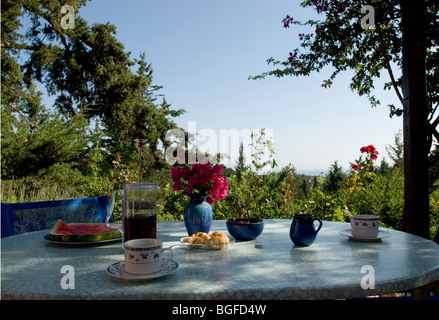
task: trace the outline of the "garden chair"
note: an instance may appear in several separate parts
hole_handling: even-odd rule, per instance
[[[1,203],[1,238],[18,234],[40,230],[49,229],[55,224],[56,220],[61,219],[69,223],[80,223],[105,222],[105,220],[109,206],[109,198],[107,194],[99,197],[82,198],[65,200],[47,201],[20,203]]]

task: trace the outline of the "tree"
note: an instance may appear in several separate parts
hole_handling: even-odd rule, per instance
[[[403,133],[399,132],[395,135],[394,143],[393,147],[392,145],[386,146],[387,155],[388,154],[393,163],[393,167],[396,168],[403,168],[404,162],[403,156],[404,150],[404,145],[402,141],[402,134]]]
[[[403,106],[404,115],[403,122],[404,150],[404,209],[401,224],[403,230],[429,239],[430,218],[429,197],[428,154],[431,147],[428,140],[430,131],[437,138],[436,127],[428,126],[429,103],[428,103],[426,75],[426,35],[424,21],[425,16],[423,6],[415,4],[408,0],[401,0],[402,46],[402,63],[403,77],[402,86],[404,95]],[[434,14],[438,14],[439,5]]]
[[[22,122],[11,116],[3,109],[1,110],[2,124],[1,132],[2,138],[1,142],[2,152],[1,162],[2,168],[2,179],[20,178],[36,174],[41,170],[46,169],[56,164],[62,163],[74,166],[78,163],[83,155],[89,141],[86,130],[87,123],[83,115],[79,114],[67,121],[58,114],[46,112],[41,112],[36,116],[32,117],[31,130],[26,122]]]
[[[85,118],[88,124],[92,125],[94,120],[99,119],[104,136],[101,147],[107,153],[110,160],[115,159],[118,153],[122,155],[123,161],[134,161],[136,154],[133,139],[138,138],[148,139],[143,151],[151,158],[145,160],[152,166],[163,166],[165,162],[159,144],[167,148],[168,143],[165,138],[166,132],[177,126],[171,119],[182,114],[185,110],[172,110],[164,97],[158,103],[160,86],[152,85],[152,67],[146,61],[144,53],[137,59],[131,59],[129,53],[124,52],[124,46],[115,37],[116,27],[110,24],[94,24],[90,26],[79,15],[79,9],[87,4],[85,0],[4,0],[2,4],[2,58],[2,110],[4,114],[12,114],[22,124],[27,124],[27,129],[32,132],[35,118],[41,116],[45,109],[41,102],[41,93],[36,90],[36,83],[44,85],[49,95],[56,97],[53,107],[56,112],[56,118],[69,122],[79,115]],[[75,25],[72,29],[66,27],[66,5]],[[2,130],[2,135],[14,136],[18,132],[15,127],[6,132]],[[22,20],[31,22],[24,27]]]
[[[334,194],[336,193],[343,187],[346,180],[346,176],[343,172],[341,167],[339,166],[337,161],[335,161],[331,166],[329,171],[325,178],[325,180],[323,184],[323,191]]]
[[[250,166],[246,165],[246,161],[244,153],[244,147],[242,142],[241,142],[239,150],[239,153],[237,165],[235,166],[235,170],[238,182],[241,182],[242,173],[248,171],[250,168]]]
[[[309,20],[302,23],[287,15],[283,21],[284,27],[299,26],[312,31],[307,33],[302,31],[298,35],[301,42],[300,47],[291,51],[285,61],[280,61],[273,58],[268,59],[268,63],[279,68],[251,78],[258,79],[268,76],[307,76],[330,65],[334,70],[329,78],[323,80],[322,87],[330,88],[339,72],[350,70],[355,73],[351,80],[350,89],[361,96],[366,94],[372,106],[377,106],[380,102],[373,93],[375,79],[380,77],[382,71],[386,71],[390,80],[384,84],[384,89],[394,89],[400,105],[390,104],[390,116],[404,116],[405,171],[407,187],[405,197],[407,205],[403,219],[412,222],[403,224],[404,229],[426,236],[425,216],[429,214],[426,207],[425,188],[427,178],[424,173],[416,176],[415,170],[422,170],[423,165],[427,166],[425,159],[439,140],[439,135],[436,128],[439,123],[439,116],[435,114],[439,104],[439,70],[437,66],[439,59],[438,45],[439,41],[439,2],[435,0],[425,0],[421,2],[390,0],[362,1],[358,0],[342,1],[306,0],[301,3],[301,7],[311,7],[324,16],[324,20]],[[362,27],[362,21],[365,16],[360,9],[366,5],[372,6],[375,24],[367,28]],[[416,205],[419,211],[418,217],[423,227],[414,231],[408,226],[414,223],[412,218]],[[412,79],[427,79],[426,83],[408,83],[409,75],[414,70],[421,70],[420,74],[413,73]],[[395,78],[394,69],[403,66],[402,77]],[[425,100],[415,107],[414,99]],[[422,93],[422,87],[427,90],[427,94]],[[435,181],[439,176],[434,176]],[[413,159],[407,156],[412,155]]]
[[[308,177],[306,176],[304,176],[302,182],[302,184],[300,186],[301,192],[302,190],[303,198],[308,198],[310,189],[309,184]]]

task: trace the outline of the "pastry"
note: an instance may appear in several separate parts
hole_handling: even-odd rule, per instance
[[[199,232],[196,234],[196,237],[203,238],[201,239],[208,240],[210,238],[208,234],[207,233]]]
[[[229,241],[228,237],[223,233],[218,231],[214,231],[210,237],[207,233],[199,232],[184,239],[183,238],[183,242],[189,244],[193,247],[198,248],[205,244],[209,246],[209,248],[217,250],[221,249],[225,247]]]
[[[207,244],[208,244],[211,249],[215,249],[218,250],[224,248],[229,241],[228,237],[223,233],[219,232],[214,232],[206,243]]]
[[[184,239],[183,242],[190,244],[191,244],[191,247],[196,248],[198,248],[205,244],[205,241],[209,239],[210,238],[208,234],[206,233],[199,232],[199,233],[191,235],[190,237]]]

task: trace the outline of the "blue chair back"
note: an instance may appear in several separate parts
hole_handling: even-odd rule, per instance
[[[49,201],[18,203],[1,203],[1,238],[23,233],[47,229],[51,228],[55,224],[56,220],[61,219],[69,223],[94,223],[104,222],[109,208],[109,198],[107,194],[99,197],[84,198],[76,199]]]

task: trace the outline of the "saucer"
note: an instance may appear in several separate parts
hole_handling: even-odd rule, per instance
[[[365,242],[372,242],[379,241],[384,238],[390,237],[390,233],[386,231],[379,230],[377,237],[370,238],[364,237],[359,237],[353,236],[350,229],[346,229],[341,231],[340,232],[341,235],[349,237],[349,241],[350,240]]]
[[[147,274],[139,274],[141,275],[127,273],[125,270],[125,261],[120,261],[113,264],[107,267],[107,273],[112,276],[118,278],[129,280],[141,280],[152,279],[162,277],[172,273],[178,268],[178,263],[172,260],[168,263],[158,272]]]

